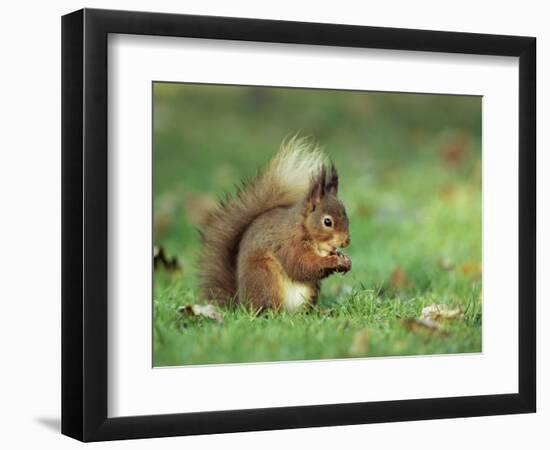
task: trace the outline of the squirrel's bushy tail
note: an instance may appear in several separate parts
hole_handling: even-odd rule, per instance
[[[237,255],[241,237],[251,223],[263,213],[279,206],[291,205],[303,200],[309,189],[311,180],[320,172],[326,159],[319,149],[304,138],[295,136],[282,144],[276,156],[249,182],[245,183],[235,197],[222,201],[210,214],[201,230],[203,249],[199,265],[199,274],[201,281],[202,297],[207,300],[215,300],[223,304],[232,300],[236,295],[236,267]]]

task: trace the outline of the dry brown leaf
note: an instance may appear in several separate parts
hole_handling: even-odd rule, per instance
[[[182,314],[189,317],[197,316],[204,317],[214,320],[218,322],[222,322],[223,318],[222,314],[216,309],[214,305],[210,304],[203,305],[193,304],[187,304],[178,308],[178,311]]]
[[[463,316],[463,310],[459,307],[451,309],[448,305],[444,304],[433,304],[423,308],[419,319],[425,319],[437,321],[454,320],[461,319]]]
[[[432,335],[442,338],[448,337],[448,333],[442,329],[441,325],[438,323],[429,319],[422,319],[408,318],[401,321],[402,326],[408,330],[417,334]]]
[[[355,356],[363,356],[367,354],[369,349],[369,335],[367,329],[363,329],[355,333],[349,351],[350,355]]]
[[[471,140],[469,136],[465,134],[458,133],[450,136],[444,141],[440,148],[440,153],[443,163],[449,167],[455,168],[461,165],[469,156],[471,152]]]
[[[397,290],[404,289],[410,286],[410,281],[407,276],[406,272],[399,266],[395,268],[390,277],[390,282],[389,280],[390,287]]]
[[[450,202],[454,201],[457,197],[457,188],[451,184],[447,184],[440,187],[439,192],[440,196],[445,200]]]
[[[155,272],[162,267],[168,271],[176,271],[180,270],[180,266],[177,257],[167,257],[164,248],[161,246],[153,246],[153,264]]]
[[[477,261],[470,261],[463,263],[459,268],[461,273],[472,278],[481,276],[480,275],[482,270],[481,263]]]

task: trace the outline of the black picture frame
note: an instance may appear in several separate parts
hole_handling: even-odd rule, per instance
[[[528,37],[447,32],[234,18],[84,9],[62,17],[62,433],[83,441],[92,441],[339,425],[535,412],[536,404],[536,82],[536,38]],[[218,39],[453,53],[512,56],[519,57],[519,316],[519,392],[507,394],[305,406],[107,418],[108,383],[107,378],[107,241],[107,37],[109,33]]]

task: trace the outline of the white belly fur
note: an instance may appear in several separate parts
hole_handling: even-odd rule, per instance
[[[284,309],[290,312],[296,311],[301,308],[304,304],[309,302],[313,294],[312,290],[310,286],[287,279],[284,281],[283,286],[284,297],[283,298],[283,305]]]

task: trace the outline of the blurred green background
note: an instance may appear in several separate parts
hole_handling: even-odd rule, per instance
[[[154,245],[161,245],[168,255],[178,257],[180,272],[156,271],[154,277],[154,364],[161,365],[301,359],[355,356],[469,352],[481,350],[481,97],[438,95],[161,83],[153,84],[154,113]],[[350,218],[351,246],[345,251],[353,260],[353,270],[345,276],[334,276],[323,283],[321,301],[315,311],[293,317],[284,315],[250,318],[245,311],[225,311],[223,325],[199,318],[184,318],[176,311],[179,305],[198,303],[195,264],[201,250],[196,227],[218,198],[234,191],[239,180],[250,177],[275,154],[282,140],[298,132],[319,143],[336,164],[340,174],[340,192]],[[464,310],[464,318],[442,325],[446,337],[434,332],[419,333],[403,324],[403,319],[418,316],[423,306],[439,303]],[[350,351],[359,333],[368,333],[368,344],[362,352]],[[334,333],[347,320],[350,326]],[[312,329],[319,337],[311,340]]]

